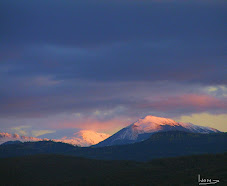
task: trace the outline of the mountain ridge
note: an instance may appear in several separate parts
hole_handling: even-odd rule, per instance
[[[208,134],[192,133],[180,131],[170,131],[166,132],[162,132],[156,133],[149,138],[149,139],[131,144],[109,146],[96,148],[92,147],[76,147],[72,145],[60,142],[48,141],[30,142],[26,142],[18,144],[0,145],[0,158],[23,156],[39,154],[60,154],[81,157],[94,159],[113,160],[126,160],[145,161],[149,161],[156,158],[171,157],[190,155],[203,154],[211,154],[222,153],[227,152],[227,147],[226,143],[227,137],[227,133],[216,133]]]
[[[2,144],[8,141],[19,141],[23,142],[36,141],[47,141],[51,140],[57,142],[61,142],[70,144],[76,146],[88,146],[93,145],[105,139],[110,136],[109,134],[94,132],[96,131],[86,130],[81,130],[81,131],[74,133],[73,136],[69,137],[66,136],[59,139],[38,138],[35,137],[21,136],[17,134],[12,134],[8,133],[0,132],[0,144]]]
[[[143,141],[147,139],[152,135],[158,132],[173,131],[182,131],[196,133],[217,133],[221,132],[216,129],[209,127],[200,126],[188,123],[177,122],[169,118],[158,117],[149,115],[138,120],[130,125],[120,130],[116,133],[111,136],[109,134],[101,133],[96,132],[91,130],[83,130],[73,133],[69,136],[64,136],[58,139],[38,138],[35,137],[21,136],[17,134],[0,133],[0,144],[9,141],[14,141],[18,140],[23,142],[32,141],[46,141],[51,140],[57,142],[61,142],[71,144],[75,146],[82,146],[84,147],[93,145],[95,147],[100,147],[107,146],[128,144]]]
[[[216,129],[209,127],[200,126],[189,123],[177,122],[173,120],[172,119],[159,117],[149,115],[141,119],[122,129],[108,138],[95,145],[94,146],[94,147],[98,147],[116,145],[128,144],[137,142],[142,141],[147,139],[153,134],[158,132],[173,131],[182,131],[196,133],[217,133],[221,132]]]

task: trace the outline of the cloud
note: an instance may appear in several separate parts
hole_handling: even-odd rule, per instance
[[[198,113],[200,114],[184,115],[180,117],[174,119],[178,120],[176,121],[185,122],[190,122],[197,125],[205,126],[209,126],[217,129],[224,132],[227,132],[227,114],[218,114],[220,115],[205,113]]]
[[[62,123],[61,124],[59,130],[61,130],[61,128],[69,128],[76,127],[85,130],[94,130],[92,131],[107,133],[111,135],[118,131],[124,127],[125,127],[133,122],[132,118],[131,118],[127,120],[126,118],[122,117],[115,118],[107,120],[99,120],[95,118],[89,117],[87,118],[82,119],[84,120],[76,121],[70,121]]]
[[[134,116],[138,118],[152,112],[152,113],[165,112],[167,113],[166,117],[170,117],[181,114],[187,114],[195,112],[225,113],[226,111],[226,104],[225,97],[207,93],[207,86],[202,86],[198,84],[181,84],[168,81],[148,82],[107,82],[85,81],[74,79],[47,86],[40,86],[32,79],[24,79],[17,79],[17,83],[13,88],[12,86],[8,87],[6,86],[2,88],[6,94],[0,106],[0,115],[2,119],[6,116],[12,120],[14,119],[19,120],[19,118],[38,119],[42,122],[42,118],[50,118],[55,117],[56,119],[61,116],[66,120],[72,116],[78,120],[80,118],[92,116],[99,120],[107,120],[112,118],[125,116],[125,118]],[[12,84],[8,78],[8,84]],[[27,125],[31,125],[32,121]]]
[[[2,20],[0,33],[1,37],[0,74],[0,122],[1,128],[7,130],[13,127],[28,125],[32,128],[17,128],[21,132],[30,134],[34,131],[54,130],[58,128],[75,128],[88,127],[107,131],[109,126],[111,132],[112,131],[148,114],[154,114],[158,116],[173,117],[203,112],[212,113],[226,113],[226,61],[225,48],[226,42],[225,23],[226,11],[223,5],[224,1],[179,1],[156,1],[112,0],[108,1],[96,0],[92,1],[82,0],[75,1],[41,0],[36,2],[24,0],[20,1],[10,0],[1,3],[0,9]]]
[[[112,81],[118,82],[125,81],[163,81],[165,80],[181,82],[201,83],[209,85],[219,85],[226,84],[225,73],[226,66],[224,54],[224,42],[220,42],[210,43],[209,47],[202,42],[198,41],[182,41],[178,39],[163,39],[161,37],[159,41],[153,40],[131,40],[133,41],[111,43],[91,48],[87,47],[83,48],[73,47],[54,46],[39,45],[35,47],[28,46],[23,49],[20,49],[21,57],[10,57],[7,60],[3,53],[2,59],[3,63],[0,66],[7,70],[3,74],[3,80],[8,77],[8,73],[12,74],[14,78],[36,78],[37,82],[41,78],[45,78],[54,83],[67,81],[71,79],[94,80],[107,82]],[[12,49],[9,46],[4,53]],[[215,63],[218,59],[219,63]]]
[[[32,126],[22,125],[20,126],[12,127],[11,130],[16,133],[20,135],[27,135],[28,134],[27,129],[28,129]]]
[[[223,112],[225,113],[227,109],[227,103],[225,99],[220,99],[207,95],[187,94],[183,95],[181,95],[170,97],[159,97],[157,101],[155,100],[142,104],[139,104],[138,107],[145,108],[149,108],[155,110],[163,111],[168,112],[176,112],[179,114],[181,114],[185,112],[191,113],[200,112],[204,112],[209,110],[212,112]]]
[[[205,89],[204,93],[205,92],[211,95],[219,97],[226,97],[227,95],[227,86],[221,85],[217,86],[210,86],[203,88]]]
[[[30,133],[32,133],[32,136],[37,137],[42,135],[56,132],[57,131],[51,130],[34,130]]]

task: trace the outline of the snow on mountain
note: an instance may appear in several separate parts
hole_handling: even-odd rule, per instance
[[[16,141],[18,140],[22,142],[33,141],[40,141],[45,139],[42,139],[33,137],[21,136],[17,134],[13,134],[7,133],[2,132],[1,134],[0,132],[0,144],[4,143],[8,141]]]
[[[73,137],[64,137],[60,139],[56,139],[53,141],[57,141],[67,143],[74,145],[84,146],[88,146],[96,144],[104,140],[110,136],[109,134],[102,133],[98,133],[94,131],[88,130],[81,130],[81,131],[74,133]]]
[[[110,137],[96,145],[94,146],[98,147],[116,145],[133,143],[135,142],[142,141],[149,138],[152,134],[157,132],[172,131],[181,131],[197,133],[212,133],[221,132],[217,130],[209,127],[198,126],[190,123],[187,123],[177,122],[171,119],[167,118],[157,117],[149,115],[144,118],[139,120],[132,124],[122,129]]]
[[[142,119],[140,119],[134,123],[122,129],[113,135],[111,136],[107,134],[103,133],[99,133],[89,130],[82,130],[73,134],[72,136],[66,136],[56,139],[50,139],[57,142],[62,142],[71,144],[77,146],[87,146],[94,145],[97,147],[116,145],[132,143],[142,141],[149,138],[152,134],[157,132],[172,131],[181,131],[197,133],[215,133],[221,131],[208,127],[199,126],[189,123],[177,122],[171,119],[152,116],[149,115]],[[19,134],[0,133],[0,144],[9,141],[14,141],[18,140],[24,142],[31,141],[35,141],[50,140],[47,138],[39,138],[23,136],[17,135]]]
[[[74,133],[73,137],[68,137],[66,136],[62,138],[58,139],[51,139],[51,140],[58,142],[68,143],[77,146],[88,146],[96,144],[104,140],[110,136],[110,135],[103,133],[98,133],[93,131],[87,130],[81,130],[81,131]],[[1,133],[0,134],[0,144],[4,143],[8,141],[16,141],[18,140],[24,142],[33,141],[37,141],[50,140],[50,139],[44,138],[37,138],[33,137],[21,136],[17,134]]]

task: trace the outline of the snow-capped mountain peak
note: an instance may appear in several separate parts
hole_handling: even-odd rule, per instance
[[[69,143],[75,145],[84,146],[88,146],[96,144],[104,140],[110,136],[109,134],[101,133],[96,132],[91,130],[81,130],[81,131],[74,133],[72,137],[66,137],[66,136],[60,139],[57,139],[57,141],[61,141],[67,143]]]
[[[66,136],[58,139],[37,138],[33,137],[21,136],[17,134],[3,133],[0,132],[0,144],[4,143],[8,141],[16,141],[18,140],[22,142],[33,141],[54,140],[52,141],[67,143],[78,146],[88,146],[96,144],[104,140],[110,136],[109,134],[94,132],[96,131],[86,130],[81,130],[81,131],[74,133],[73,136],[69,137]]]
[[[197,133],[216,133],[221,131],[208,127],[200,126],[188,123],[177,122],[171,119],[159,117],[149,115],[144,118],[140,119],[134,123],[122,129],[113,135],[111,137],[109,134],[101,133],[89,130],[82,130],[76,133],[72,133],[73,135],[68,136],[60,137],[56,139],[51,138],[51,140],[58,142],[62,142],[80,146],[88,146],[97,144],[97,147],[132,143],[145,140],[149,138],[153,134],[158,132],[171,131],[181,131]],[[7,141],[14,141],[18,140],[23,142],[28,141],[35,141],[50,140],[46,138],[39,138],[23,136],[17,135],[19,134],[0,133],[0,144],[1,144]]]
[[[123,144],[133,143],[135,142],[142,141],[149,138],[151,135],[157,132],[172,131],[181,131],[197,133],[214,133],[219,132],[218,130],[208,127],[199,126],[189,123],[175,122],[177,121],[171,120],[173,119],[158,117],[149,115],[144,118],[140,119],[134,123],[122,129],[110,137],[96,145],[97,147],[102,146],[116,145]]]
[[[168,124],[169,125],[176,125],[177,123],[177,122],[173,120],[168,118],[158,117],[150,115],[146,116],[145,118],[141,119],[140,119],[136,122],[134,123],[137,125],[142,125],[146,123],[152,123],[162,125]]]
[[[149,115],[144,118],[137,121],[129,126],[130,127],[137,127],[137,131],[138,130],[145,132],[150,132],[159,130],[163,127],[160,127],[164,125],[172,126],[176,126],[180,124],[171,119],[159,117]]]

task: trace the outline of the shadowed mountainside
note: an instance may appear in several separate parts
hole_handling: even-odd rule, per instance
[[[96,160],[58,155],[40,155],[12,158],[0,159],[0,179],[2,185],[83,185],[150,185],[154,186],[181,185],[198,185],[198,174],[200,174],[202,178],[219,179],[220,181],[219,186],[227,185],[227,169],[226,165],[227,161],[227,154],[218,154],[216,155],[201,155],[185,157],[159,159],[144,163],[140,162],[126,161],[116,161]]]
[[[155,158],[159,158],[181,156],[201,154],[209,154],[222,153],[227,152],[227,133],[203,134],[194,133],[190,133],[175,131],[167,132],[157,133],[153,135],[148,139],[144,141],[132,144],[115,146],[111,146],[99,148],[91,147],[75,147],[71,145],[63,143],[57,142],[48,141],[34,142],[27,142],[18,144],[4,145],[0,145],[0,157],[12,157],[28,155],[43,154],[56,154],[71,155],[79,157],[83,157],[87,158],[109,160],[126,160],[147,161],[151,160]]]
[[[218,130],[213,128],[195,125],[190,123],[187,123],[177,122],[169,118],[158,117],[150,115],[149,115],[144,118],[140,119],[134,123],[122,129],[108,138],[102,141],[95,145],[93,146],[98,147],[100,147],[118,145],[130,144],[133,143],[143,141],[151,137],[153,134],[161,132],[180,131],[192,133],[201,133],[205,134],[214,133],[221,133]]]

